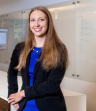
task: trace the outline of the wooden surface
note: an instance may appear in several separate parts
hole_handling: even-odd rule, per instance
[[[10,111],[10,103],[9,105],[8,101],[4,100],[5,99],[0,98],[0,111]]]

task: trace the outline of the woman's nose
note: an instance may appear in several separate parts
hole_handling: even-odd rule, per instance
[[[40,25],[38,21],[36,21],[35,24],[36,28],[37,27]]]

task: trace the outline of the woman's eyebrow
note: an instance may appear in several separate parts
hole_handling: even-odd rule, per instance
[[[39,19],[42,18],[46,18],[44,17],[39,17]],[[31,19],[35,19],[34,16],[33,18],[29,18]]]

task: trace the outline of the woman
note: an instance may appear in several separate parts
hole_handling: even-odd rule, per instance
[[[60,84],[63,78],[65,72],[67,59],[67,50],[65,46],[58,37],[54,27],[51,15],[47,8],[42,6],[38,6],[38,7],[33,8],[29,14],[28,26],[28,30],[25,42],[24,42],[17,44],[13,52],[8,72],[8,102],[12,104],[16,110],[21,111],[66,111],[66,107],[63,95],[60,88]],[[16,92],[18,91],[17,78],[17,72],[21,70],[22,80],[23,82],[20,92]]]

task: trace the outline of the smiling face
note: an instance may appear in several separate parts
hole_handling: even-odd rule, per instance
[[[39,10],[37,10],[33,11],[30,15],[30,29],[33,33],[35,36],[36,37],[45,37],[47,32],[48,26],[48,20],[47,15],[43,12]]]

